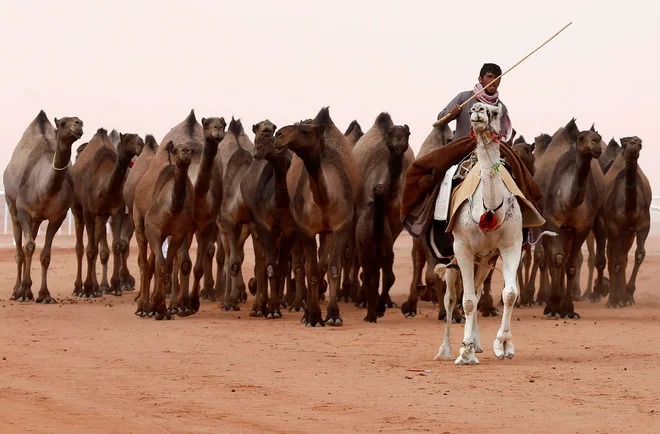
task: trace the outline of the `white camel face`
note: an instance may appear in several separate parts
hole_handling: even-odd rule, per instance
[[[475,132],[479,133],[489,128],[499,134],[501,129],[500,118],[502,108],[501,104],[494,106],[485,104],[481,102],[477,102],[470,108],[470,119],[471,125]]]

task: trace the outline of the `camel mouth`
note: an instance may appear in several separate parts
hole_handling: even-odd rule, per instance
[[[287,146],[283,146],[275,149],[275,153],[279,155],[280,154],[284,152],[285,152],[288,147]]]

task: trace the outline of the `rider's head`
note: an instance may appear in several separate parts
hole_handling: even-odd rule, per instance
[[[492,95],[496,92],[499,86],[501,79],[494,82],[495,79],[502,74],[501,68],[497,65],[492,63],[485,63],[482,67],[479,74],[479,83],[485,88],[485,93]]]

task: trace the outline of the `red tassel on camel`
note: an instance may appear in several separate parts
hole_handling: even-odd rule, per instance
[[[482,232],[488,232],[492,230],[497,227],[498,223],[496,214],[492,211],[488,211],[481,215],[478,226]]]

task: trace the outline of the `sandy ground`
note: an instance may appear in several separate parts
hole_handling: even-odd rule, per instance
[[[72,238],[58,237],[49,275],[51,292],[61,302],[56,305],[19,304],[8,300],[15,276],[11,239],[0,239],[0,309],[3,318],[0,336],[0,432],[86,433],[117,432],[307,433],[392,432],[581,432],[585,433],[660,432],[660,346],[660,295],[658,288],[660,257],[660,235],[654,232],[648,241],[646,261],[638,278],[637,306],[609,311],[603,304],[577,303],[582,320],[546,320],[540,308],[515,309],[512,329],[517,351],[513,360],[497,361],[491,349],[500,318],[479,318],[485,350],[479,366],[459,367],[450,362],[433,362],[442,337],[442,325],[437,319],[437,307],[421,302],[420,316],[405,320],[399,310],[390,310],[376,325],[362,322],[365,311],[342,303],[343,327],[305,328],[299,322],[301,314],[287,312],[281,321],[249,318],[247,305],[239,312],[221,312],[217,303],[204,302],[198,315],[159,322],[134,316],[133,294],[70,303],[76,266]],[[411,277],[410,253],[411,239],[406,234],[397,241],[394,298],[399,304],[405,299]],[[455,325],[452,342],[455,355],[462,339],[463,325]],[[246,255],[245,274],[253,265],[251,245]],[[428,374],[407,372],[409,368],[433,370]],[[131,257],[131,269],[137,277],[135,255]],[[496,275],[493,288],[501,288],[501,276]],[[34,281],[39,283],[40,271],[35,267]]]

